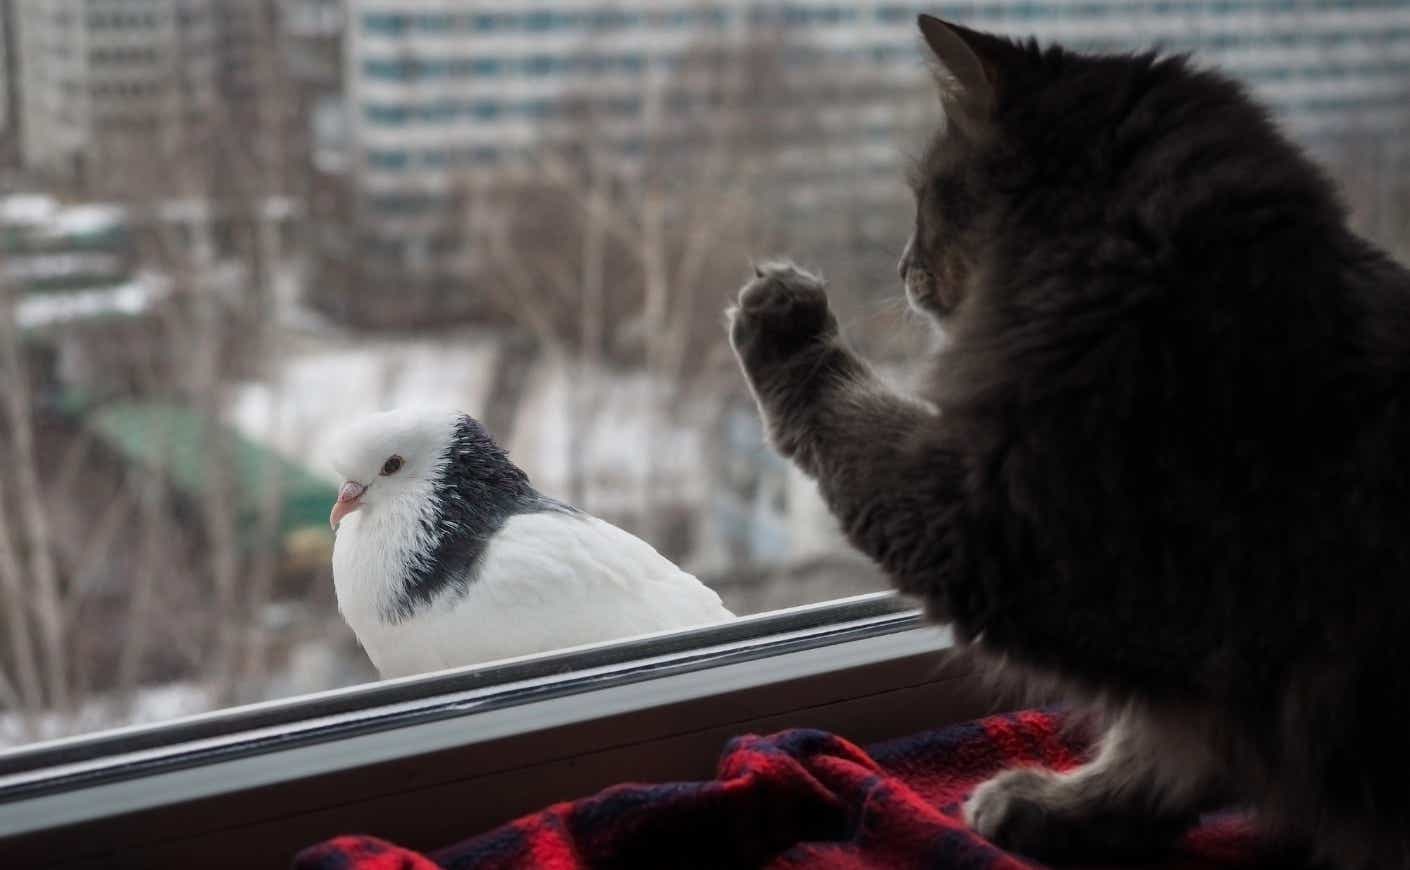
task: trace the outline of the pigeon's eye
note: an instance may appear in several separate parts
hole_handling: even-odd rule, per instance
[[[399,471],[402,467],[404,463],[403,459],[398,455],[393,455],[384,462],[380,472],[382,476],[389,476]]]

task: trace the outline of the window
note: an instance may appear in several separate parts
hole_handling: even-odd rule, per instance
[[[806,715],[867,728],[864,707],[881,704],[896,729],[938,715],[961,694],[927,654],[946,645],[841,537],[812,483],[771,450],[721,329],[720,312],[750,258],[784,252],[826,271],[851,340],[899,377],[932,336],[900,307],[893,262],[911,227],[904,172],[939,111],[913,26],[916,13],[934,10],[981,28],[1117,52],[1161,44],[1243,79],[1301,143],[1338,170],[1358,219],[1383,240],[1403,231],[1410,173],[1410,26],[1400,0],[992,0],[988,2],[450,2],[286,0],[208,15],[187,3],[21,4],[19,172],[34,188],[0,195],[0,263],[18,301],[0,333],[0,396],[21,398],[0,414],[0,837],[21,836],[33,855],[68,837],[93,852],[127,837],[155,856],[176,833],[214,842],[222,824],[282,850],[319,834],[305,824],[383,806],[401,825],[436,795],[462,796],[498,776],[551,767],[585,789],[606,780],[604,761],[683,746],[696,764],[730,731]],[[382,445],[359,472],[337,467],[333,435],[373,412],[427,403],[473,414],[543,497],[515,491],[483,535],[567,503],[637,536],[720,598],[737,619],[652,634],[571,640],[541,615],[503,619],[504,634],[539,632],[532,650],[507,644],[437,673],[395,661],[415,644],[418,607],[468,599],[482,563],[442,572],[433,553],[371,548],[399,584],[363,608],[401,638],[380,663],[365,651],[335,575],[334,552],[366,515],[362,499],[423,468],[403,446]],[[516,808],[550,795],[533,784],[517,791]],[[441,515],[437,529],[468,528],[475,517]]]
[[[370,33],[385,35],[399,35],[405,31],[409,23],[407,16],[392,14],[368,14],[362,18],[362,28]]]
[[[370,167],[377,169],[392,170],[403,170],[410,164],[409,154],[405,151],[369,151],[367,155],[367,161]]]
[[[429,842],[447,842],[470,830],[490,826],[568,794],[586,793],[612,783],[624,763],[644,778],[692,778],[708,774],[724,736],[802,715],[810,725],[843,730],[864,742],[981,714],[985,703],[964,669],[942,665],[948,637],[884,594],[742,620],[738,623],[454,675],[351,689],[231,713],[30,750],[0,758],[0,835],[12,860],[40,862],[57,853],[83,858],[121,849],[128,860],[157,862],[166,851],[218,845],[225,860],[257,866],[285,861],[293,851],[340,828],[325,819],[351,806],[375,809],[379,833],[394,838],[414,829]],[[438,813],[451,793],[457,814]],[[465,728],[466,711],[474,711],[475,727]]]
[[[647,18],[647,10],[633,11],[615,8],[512,11],[506,6],[505,11],[493,12],[416,14],[396,13],[366,13],[362,19],[362,29],[370,35],[381,37],[400,37],[413,33],[428,35],[452,36],[462,32],[515,31],[529,33],[542,33],[578,30],[609,30],[640,26]],[[721,24],[728,18],[725,10],[707,9],[674,14],[664,19],[656,19],[663,24],[676,27]]]
[[[406,123],[410,115],[408,108],[404,106],[394,105],[368,104],[364,109],[367,119],[371,124],[384,125],[401,125]]]
[[[475,99],[462,103],[450,99],[404,105],[373,104],[364,107],[369,123],[379,126],[425,125],[431,127],[463,124],[468,121],[491,122],[503,119],[520,120],[540,120],[553,117],[567,109],[586,107],[605,116],[633,117],[639,115],[642,104],[640,96],[609,95],[568,98],[531,98],[508,101],[493,99]],[[675,110],[688,108],[687,99],[698,99],[700,95],[675,95],[668,99]],[[377,168],[393,168],[381,163],[376,163]]]
[[[396,193],[382,193],[369,196],[370,208],[374,213],[388,216],[422,214],[434,209],[443,198],[432,194]]]
[[[555,77],[570,73],[581,74],[625,73],[639,76],[648,61],[642,54],[600,54],[594,53],[572,54],[565,53],[556,55],[534,54],[498,57],[465,57],[406,59],[369,58],[363,61],[362,74],[371,79],[395,81],[433,80],[511,75],[531,77]]]
[[[521,64],[528,75],[548,75],[561,66],[558,58],[547,55],[537,55],[524,59]]]

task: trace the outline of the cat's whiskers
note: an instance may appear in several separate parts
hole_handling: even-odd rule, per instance
[[[900,296],[889,296],[885,298],[872,300],[864,304],[861,309],[845,320],[839,320],[839,328],[846,334],[855,334],[864,327],[872,324],[883,318],[892,319],[898,318],[907,326],[918,321],[914,320],[914,313],[904,298]]]

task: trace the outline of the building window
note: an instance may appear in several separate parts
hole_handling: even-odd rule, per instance
[[[376,150],[368,152],[366,157],[369,168],[376,170],[402,170],[407,168],[410,162],[408,152],[404,150],[385,151]]]

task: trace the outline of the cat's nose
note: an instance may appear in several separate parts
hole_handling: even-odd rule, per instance
[[[914,245],[914,234],[908,240],[898,262],[897,267],[898,274],[902,281],[904,282],[911,263]]]

